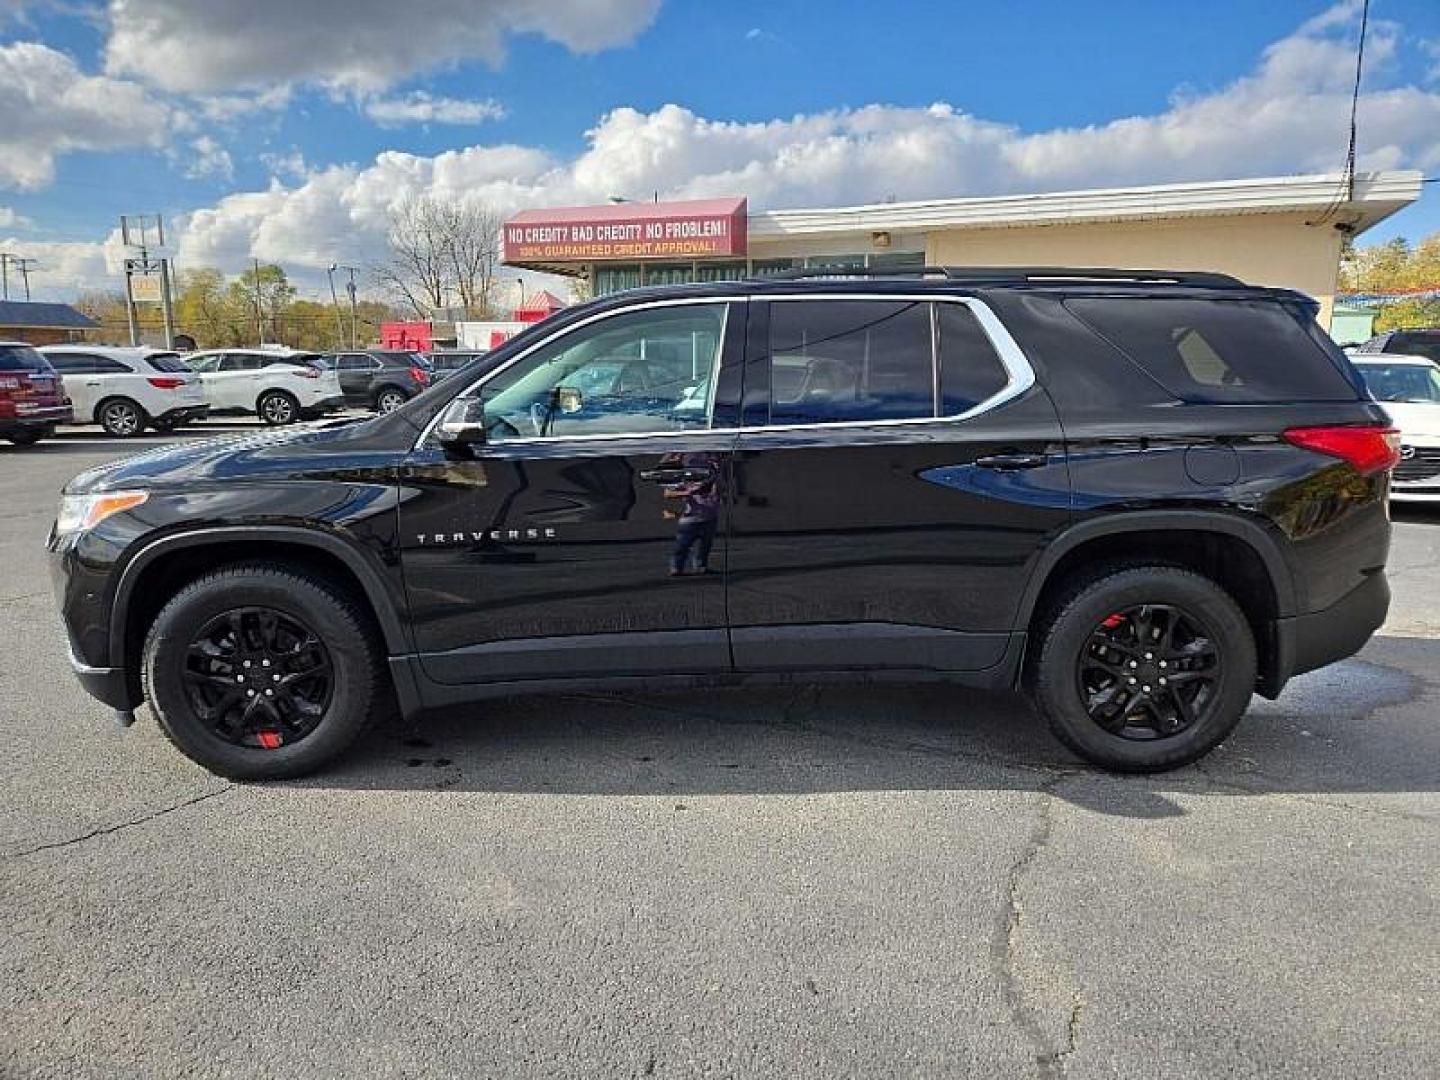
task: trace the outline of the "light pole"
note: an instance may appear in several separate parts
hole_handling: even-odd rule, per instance
[[[347,266],[343,268],[348,271],[349,279],[346,287],[349,296],[351,311],[351,349],[358,348],[357,286],[355,280],[356,268]]]
[[[332,262],[328,269],[328,274],[336,325],[337,336],[335,346],[337,350],[344,347],[344,337],[341,313],[339,305],[334,276],[339,265]]]

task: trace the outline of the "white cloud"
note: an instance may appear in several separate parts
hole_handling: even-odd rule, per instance
[[[293,89],[288,83],[283,83],[256,93],[201,96],[196,101],[204,117],[213,122],[228,124],[260,112],[284,110],[290,105]]]
[[[30,273],[33,299],[72,299],[77,293],[92,290],[118,290],[122,288],[123,249],[116,229],[103,243],[39,240],[0,233],[0,249],[38,262]]]
[[[381,126],[392,127],[414,124],[476,125],[486,121],[502,119],[505,115],[505,109],[493,99],[477,100],[460,99],[431,95],[423,91],[417,91],[399,96],[369,98],[363,105],[365,114]]]
[[[418,0],[400,5],[391,0],[246,0],[111,0],[106,62],[109,73],[138,75],[174,92],[208,92],[268,86],[276,82],[307,81],[355,90],[375,91],[418,73],[472,58],[499,63],[508,35],[533,32],[579,53],[593,52],[632,41],[653,20],[661,0]]]
[[[297,147],[292,147],[290,151],[285,153],[266,152],[259,155],[259,159],[273,177],[303,180],[306,176],[309,169],[302,151]]]
[[[70,56],[39,43],[22,41],[0,46],[0,162],[0,186],[34,190],[52,181],[56,155],[78,150],[116,150],[140,146],[161,147],[167,139],[170,113],[166,106],[153,100],[137,83],[111,78],[84,75]]]
[[[33,222],[28,218],[20,214],[10,207],[0,206],[0,229],[27,229],[33,227]]]
[[[216,176],[233,180],[234,166],[230,153],[215,139],[209,135],[202,135],[189,142],[190,153],[179,155],[184,165],[184,175],[192,180]]]

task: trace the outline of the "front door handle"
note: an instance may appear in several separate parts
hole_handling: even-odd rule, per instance
[[[974,464],[979,467],[1004,471],[1024,470],[1044,467],[1050,462],[1047,454],[1008,453],[983,456],[975,460]]]
[[[699,483],[713,480],[716,474],[714,468],[660,468],[640,471],[638,475],[641,480],[667,485],[689,483]]]

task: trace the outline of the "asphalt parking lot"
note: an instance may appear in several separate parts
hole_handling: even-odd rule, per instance
[[[1436,1074],[1440,1033],[1440,515],[1401,514],[1392,563],[1392,620],[1358,658],[1295,682],[1276,704],[1258,700],[1235,737],[1197,767],[1153,778],[1117,778],[1082,767],[1047,736],[1018,699],[947,688],[730,691],[698,695],[572,696],[499,702],[412,728],[381,729],[339,769],[303,782],[251,787],[220,782],[173,753],[148,716],[124,732],[72,680],[41,548],[61,483],[128,447],[78,431],[26,452],[0,446],[0,717],[0,1076],[553,1076],[1416,1077]]]

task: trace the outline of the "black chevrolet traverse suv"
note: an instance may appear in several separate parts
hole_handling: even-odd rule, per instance
[[[86,688],[128,722],[144,700],[178,748],[214,772],[241,779],[293,776],[328,763],[389,708],[409,715],[492,696],[575,687],[679,687],[760,679],[944,679],[984,688],[1024,688],[1063,743],[1091,762],[1122,771],[1160,770],[1196,760],[1230,734],[1254,693],[1274,697],[1290,677],[1355,653],[1387,614],[1388,488],[1397,437],[1343,354],[1317,326],[1310,298],[1213,274],[1066,269],[955,269],[891,276],[834,275],[647,289],[609,296],[549,318],[388,416],[174,447],[87,472],[68,484],[49,546],[74,665]]]

